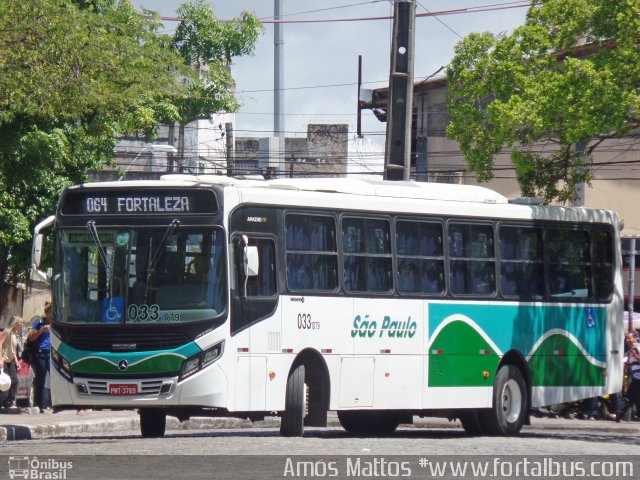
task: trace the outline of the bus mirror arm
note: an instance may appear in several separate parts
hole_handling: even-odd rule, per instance
[[[42,253],[43,237],[42,230],[52,225],[55,220],[55,216],[49,216],[48,218],[39,223],[35,226],[32,247],[31,264],[31,279],[37,281],[44,281],[50,284],[51,274],[44,272],[39,269],[40,267]]]

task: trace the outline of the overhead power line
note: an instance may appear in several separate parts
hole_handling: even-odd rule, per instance
[[[415,18],[426,17],[434,17],[450,15],[466,14],[505,10],[519,8],[529,8],[532,4],[528,1],[518,1],[492,5],[440,11],[417,13]],[[390,20],[394,17],[386,15],[387,16],[377,16],[344,18],[318,19],[297,19],[261,20],[261,23],[268,24],[285,23],[305,23],[309,24],[314,23],[328,23],[351,22]],[[164,21],[181,21],[181,17],[165,16],[159,18]],[[232,19],[222,20],[221,18],[220,22],[233,22],[236,21]]]
[[[297,15],[301,15],[305,14],[323,12],[342,9],[346,8],[350,8],[358,6],[367,5],[378,3],[387,3],[388,0],[371,0],[371,1],[332,7],[325,8],[291,13],[281,15],[281,17],[289,17]],[[259,19],[262,21],[273,19],[275,17],[266,17]]]

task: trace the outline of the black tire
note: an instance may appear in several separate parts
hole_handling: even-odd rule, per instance
[[[145,408],[139,410],[140,422],[140,430],[143,438],[159,438],[164,436],[166,428],[166,414],[163,409],[153,408]]]
[[[479,410],[479,418],[485,432],[490,435],[499,435],[504,436],[515,435],[519,433],[527,418],[528,395],[525,381],[521,372],[518,368],[512,365],[504,365],[498,371],[494,382],[493,397],[493,405],[491,409]]]
[[[304,428],[304,420],[306,400],[305,387],[305,368],[302,364],[295,367],[289,376],[287,382],[285,404],[285,410],[281,416],[281,421],[280,432],[282,436],[291,437],[299,437],[303,436]]]
[[[338,411],[338,418],[342,426],[347,432],[357,435],[388,436],[394,433],[400,423],[400,417],[391,413],[371,411]]]
[[[485,431],[480,419],[480,415],[479,410],[475,409],[470,409],[466,410],[461,410],[458,414],[458,418],[459,418],[466,433],[473,436],[480,436],[485,435]]]

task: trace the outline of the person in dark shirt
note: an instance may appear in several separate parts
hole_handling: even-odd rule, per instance
[[[35,377],[35,404],[39,407],[41,414],[49,409],[51,405],[51,400],[49,391],[45,387],[46,378],[50,370],[50,351],[51,347],[50,338],[50,329],[52,304],[50,299],[46,299],[44,306],[44,316],[35,320],[31,331],[28,336],[28,340],[36,343],[36,353],[35,360],[33,365]]]

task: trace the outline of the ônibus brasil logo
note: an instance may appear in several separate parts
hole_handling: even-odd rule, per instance
[[[10,479],[22,478],[26,479],[59,480],[67,480],[67,471],[73,468],[72,461],[60,461],[52,458],[42,459],[37,457],[19,456],[10,456],[8,460],[9,474]]]
[[[390,316],[384,316],[381,325],[374,319],[370,319],[369,314],[362,318],[359,314],[354,318],[353,327],[351,331],[351,337],[371,338],[375,336],[381,337],[398,338],[413,338],[417,330],[417,323],[411,320],[410,315],[406,321],[402,321],[392,320]]]

